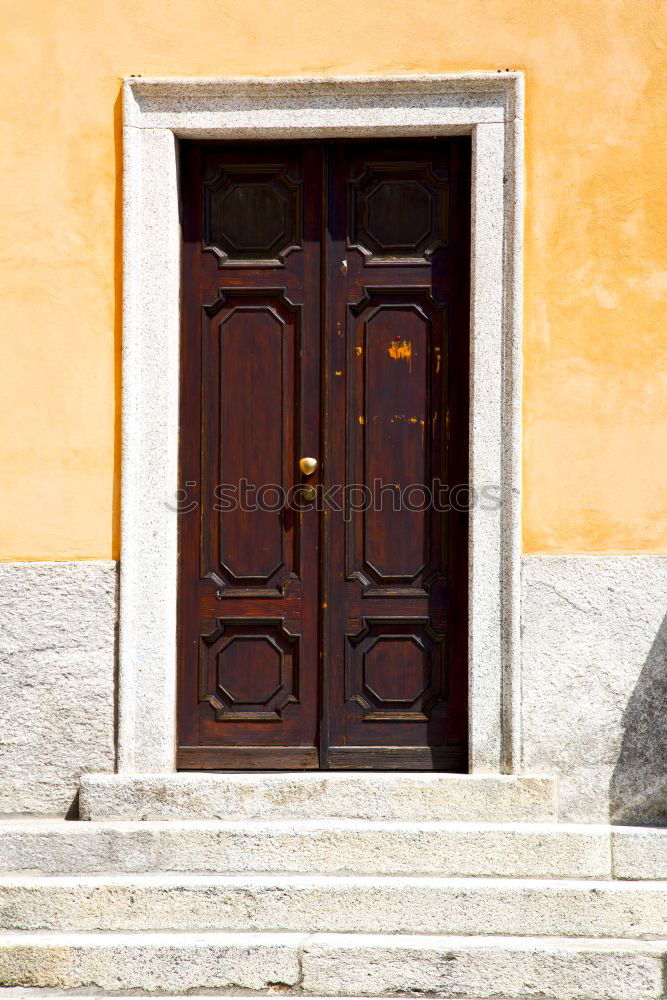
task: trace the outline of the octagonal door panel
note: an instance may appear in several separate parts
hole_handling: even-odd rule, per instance
[[[182,151],[183,310],[179,522],[179,768],[376,768],[465,770],[467,740],[467,588],[469,139],[362,142],[186,144]],[[316,469],[299,466],[304,456],[317,458]]]

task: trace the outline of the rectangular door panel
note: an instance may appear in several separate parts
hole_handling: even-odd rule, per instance
[[[350,492],[351,507],[347,524],[348,579],[359,579],[365,594],[402,593],[395,588],[411,587],[422,590],[444,564],[444,520],[434,515],[424,487],[437,477],[446,482],[444,438],[441,430],[446,407],[445,310],[434,303],[428,287],[407,290],[398,287],[365,289],[364,299],[348,311],[348,401],[355,419],[349,419],[347,483],[365,485],[372,502],[359,511],[362,490],[357,498]]]
[[[210,510],[203,511],[203,575],[213,580],[220,589],[253,588],[259,595],[268,590],[278,595],[289,579],[300,579],[299,554],[300,521],[289,519],[277,501],[295,485],[300,435],[296,406],[301,375],[301,307],[290,303],[282,289],[231,289],[205,309],[203,344],[204,370],[214,375],[203,383],[205,439],[202,454],[204,497],[215,499]],[[248,483],[246,491],[232,492],[231,485]]]

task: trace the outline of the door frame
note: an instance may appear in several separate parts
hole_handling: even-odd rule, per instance
[[[401,77],[184,79],[130,78],[123,82],[123,305],[121,519],[117,770],[123,774],[174,772],[176,739],[177,505],[179,418],[180,260],[178,139],[222,140],[438,137],[472,136],[470,356],[470,484],[477,497],[469,518],[469,764],[471,772],[511,772],[519,769],[521,741],[519,619],[521,528],[521,343],[523,224],[523,74],[503,72]],[[481,494],[484,485],[499,490],[499,502]]]

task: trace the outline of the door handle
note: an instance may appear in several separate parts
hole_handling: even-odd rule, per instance
[[[302,457],[299,462],[299,466],[302,473],[306,476],[312,475],[316,470],[318,466],[318,460],[312,457]]]

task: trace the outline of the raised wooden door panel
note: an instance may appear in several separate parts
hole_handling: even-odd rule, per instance
[[[179,520],[179,768],[391,768],[465,770],[467,758],[467,514],[451,504],[450,488],[467,484],[468,374],[469,139],[368,143],[184,144],[181,163],[183,258],[180,486],[184,500]],[[331,491],[301,511],[284,499],[305,483]],[[298,466],[301,456],[317,456],[320,467],[307,481]]]
[[[304,518],[279,501],[300,482],[299,456],[320,452],[320,355],[321,151],[311,146],[184,145],[182,160],[184,277],[181,400],[181,487],[193,509],[180,514],[179,557],[179,768],[230,767],[318,767],[319,705],[319,515],[314,509]]]
[[[209,166],[203,188],[203,248],[219,257],[220,266],[235,267],[250,267],[280,265],[291,251],[303,249],[303,179],[293,151],[288,151],[281,163],[280,156],[267,158],[279,162],[251,162],[248,156],[242,158],[247,162],[234,162],[228,154],[224,154],[224,162]]]
[[[294,486],[301,438],[298,407],[302,365],[302,306],[291,302],[283,289],[221,289],[215,301],[204,308],[203,371],[214,375],[202,381],[203,413],[202,477],[209,504],[202,517],[202,572],[230,597],[235,588],[254,588],[259,596],[267,592],[279,593],[290,580],[300,580],[300,522],[276,504],[280,494]],[[246,503],[240,489],[236,496],[230,487],[247,482]],[[251,493],[251,487],[257,487],[257,503]]]
[[[392,154],[376,146],[363,161],[359,157],[347,179],[348,249],[358,249],[364,257],[364,264],[392,264],[423,263],[429,260],[437,248],[447,244],[449,180],[441,162],[437,166],[428,151],[420,162],[409,155],[415,148]]]
[[[399,768],[464,770],[467,763],[466,637],[467,625],[467,525],[465,511],[446,511],[448,487],[467,483],[468,349],[469,145],[465,141],[341,144],[332,155],[329,220],[332,241],[327,278],[331,361],[327,367],[329,412],[346,416],[332,423],[329,434],[328,477],[348,484],[348,502],[344,513],[329,516],[328,566],[327,765],[336,768]]]
[[[348,315],[348,422],[346,483],[365,485],[373,502],[356,511],[360,504],[350,490],[351,507],[347,524],[347,576],[361,582],[364,594],[393,592],[398,595],[405,586],[422,590],[435,574],[442,574],[445,563],[443,518],[434,514],[425,490],[437,476],[446,481],[446,453],[443,430],[448,407],[443,373],[446,367],[445,309],[433,301],[429,286],[373,288],[365,287],[361,301],[351,306]]]

